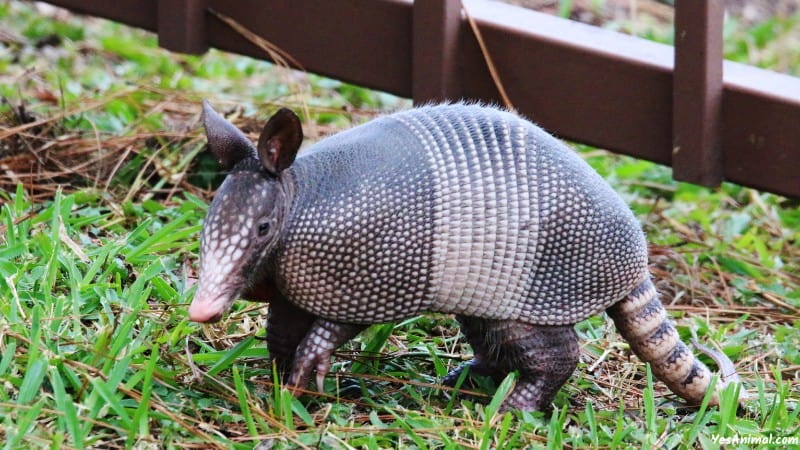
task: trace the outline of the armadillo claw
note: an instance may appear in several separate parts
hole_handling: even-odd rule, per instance
[[[467,362],[459,365],[447,373],[442,380],[442,384],[445,386],[454,387],[464,371],[465,370],[469,369],[468,376],[476,375],[481,376],[490,376],[498,383],[503,379],[505,374],[497,369],[490,366],[475,358],[473,358]]]
[[[324,393],[324,379],[328,372],[330,368],[330,364],[326,364],[324,368],[320,367],[320,365],[317,366],[316,380],[317,390],[320,393]]]
[[[292,371],[286,386],[291,390],[294,396],[298,397],[302,394],[303,386],[307,385],[308,377],[298,373],[299,372]]]
[[[467,363],[461,364],[448,372],[442,380],[441,383],[442,385],[450,387],[455,387],[458,380],[463,372],[469,364],[469,362]]]
[[[288,384],[298,397],[308,385],[311,379],[312,372],[316,370],[316,386],[318,392],[324,393],[324,378],[330,370],[330,359],[332,356],[332,351],[324,351],[320,353],[312,355],[306,355],[305,359],[299,360],[295,357],[295,363],[288,381]]]
[[[316,370],[316,378],[317,388],[319,392],[323,392],[322,388],[325,375],[330,371],[330,359],[332,355],[332,351],[324,351],[312,354],[297,355],[294,362],[288,382],[288,386],[292,388],[295,394],[299,396],[308,385],[312,377],[312,373]]]
[[[552,399],[554,395],[552,387],[547,385],[551,382],[543,377],[534,380],[526,379],[520,379],[503,403],[499,406],[498,413],[503,413],[514,410],[529,411],[541,411],[547,413],[552,410]],[[555,390],[561,387],[560,383]]]
[[[330,370],[332,353],[341,345],[353,337],[365,327],[361,325],[342,324],[321,319],[317,319],[298,347],[294,357],[294,361],[288,383],[294,391],[297,396],[307,387],[311,379],[312,372],[316,371],[316,382],[318,391],[323,393],[324,379]]]

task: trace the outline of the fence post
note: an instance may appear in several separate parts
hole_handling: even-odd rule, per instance
[[[412,95],[415,105],[433,101],[456,100],[462,96],[458,61],[461,26],[461,0],[415,0],[413,5],[412,46]]]
[[[723,180],[723,164],[721,144],[721,128],[723,85],[723,49],[722,34],[724,10],[722,0],[677,0],[675,7],[675,55],[673,81],[673,143],[672,162],[674,179],[715,187]]]
[[[206,0],[157,0],[157,22],[158,42],[160,46],[173,51],[192,54],[201,54],[207,51],[209,47],[206,37]]]

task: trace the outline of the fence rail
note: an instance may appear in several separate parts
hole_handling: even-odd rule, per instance
[[[711,186],[725,180],[789,196],[800,197],[800,78],[722,60],[722,0],[681,0],[676,3],[676,48],[500,3],[475,0],[463,0],[467,12],[475,22],[510,100],[521,113],[563,138],[672,166],[675,178]],[[236,0],[48,0],[52,4],[157,32],[160,46],[177,51],[200,54],[211,47],[269,60],[268,55],[222,21],[213,11],[228,17],[289,53],[309,71],[410,98],[418,102],[447,98],[469,98],[500,103],[500,96],[459,0]]]

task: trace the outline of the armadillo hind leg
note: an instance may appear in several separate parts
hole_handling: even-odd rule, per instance
[[[515,387],[501,407],[501,410],[515,409],[544,411],[550,409],[553,399],[574,371],[579,361],[579,347],[577,335],[572,326],[539,326],[515,322],[505,323],[501,331],[493,333],[500,344],[499,350],[499,360],[508,371],[519,370],[519,379]]]
[[[343,344],[354,337],[366,327],[364,325],[348,324],[330,321],[318,317],[312,325],[310,329],[297,348],[294,359],[288,385],[294,388],[305,388],[311,380],[312,373],[316,372],[316,382],[318,391],[322,391],[324,378],[330,369],[331,359],[334,351]]]
[[[711,381],[711,373],[707,367],[695,357],[681,340],[658,297],[656,289],[648,277],[622,300],[608,308],[607,312],[614,321],[621,335],[629,342],[634,353],[642,360],[650,363],[654,376],[663,382],[675,393],[693,404],[700,404]],[[712,403],[717,403],[717,398],[715,394],[712,398]]]
[[[525,410],[547,410],[556,394],[575,370],[579,357],[579,349],[577,335],[571,326],[542,326],[512,321],[494,321],[459,317],[463,332],[472,346],[476,356],[477,363],[470,363],[499,381],[512,371],[519,370],[519,379],[515,387],[501,407],[502,410],[516,409]],[[460,371],[453,375],[457,378]]]
[[[496,382],[500,381],[506,376],[508,372],[498,368],[496,363],[492,365],[492,356],[485,338],[488,327],[486,319],[456,315],[456,318],[460,325],[461,332],[464,336],[472,348],[473,352],[473,358],[469,361],[460,365],[452,370],[443,378],[442,383],[447,386],[455,386],[458,380],[465,369],[469,368],[469,375],[473,374],[493,377]]]
[[[281,375],[285,377],[291,369],[298,346],[311,329],[316,317],[292,304],[281,295],[276,293],[270,297],[269,313],[267,323],[267,346],[271,357]]]

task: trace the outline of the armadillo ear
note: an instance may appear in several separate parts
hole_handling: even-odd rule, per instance
[[[280,108],[269,120],[264,127],[260,136],[257,147],[258,154],[264,168],[269,172],[275,175],[290,166],[295,158],[303,139],[302,127],[298,116],[292,111],[286,108]]]
[[[243,159],[250,157],[256,157],[256,150],[251,141],[236,127],[216,112],[206,100],[203,100],[203,121],[209,148],[212,153],[223,168],[227,170],[230,169]]]

